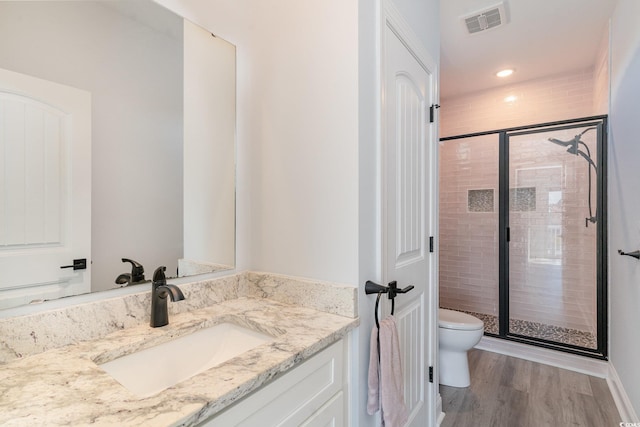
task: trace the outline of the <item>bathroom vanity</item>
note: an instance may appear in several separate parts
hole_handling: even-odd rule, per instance
[[[170,324],[161,328],[150,328],[148,324],[149,291],[28,316],[0,319],[0,360],[0,425],[117,425],[121,426],[218,425],[255,425],[255,418],[262,425],[324,425],[332,419],[339,425],[347,424],[346,355],[349,332],[358,325],[355,288],[324,283],[316,283],[279,276],[253,273],[242,273],[223,278],[181,285],[186,300],[170,304]],[[100,366],[104,363],[200,332],[219,324],[229,324],[264,335],[267,340],[219,364],[147,397],[122,385]],[[158,370],[170,372],[181,363],[167,361],[159,364]],[[182,360],[188,365],[193,355],[185,344]],[[93,317],[78,318],[81,310],[94,313]],[[118,316],[128,316],[127,324],[114,321]],[[150,363],[164,357],[156,353]]]
[[[346,409],[347,388],[346,390],[346,340],[342,339],[293,369],[283,376],[222,412],[205,421],[200,425],[209,427],[220,426],[269,426],[273,425],[297,427],[304,426],[348,425]]]

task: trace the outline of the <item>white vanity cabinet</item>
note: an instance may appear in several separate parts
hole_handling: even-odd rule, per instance
[[[348,425],[347,398],[346,339],[342,339],[274,381],[259,389],[222,412],[202,423],[201,426],[234,426],[255,427],[280,426],[284,427],[313,426],[344,426]]]

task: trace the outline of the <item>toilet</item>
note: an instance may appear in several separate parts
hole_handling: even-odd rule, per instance
[[[467,352],[479,342],[483,335],[484,325],[481,320],[465,313],[446,309],[439,309],[439,384],[456,387],[469,387],[470,379]]]

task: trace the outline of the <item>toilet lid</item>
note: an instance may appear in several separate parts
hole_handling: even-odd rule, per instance
[[[462,312],[445,309],[439,309],[439,327],[457,330],[473,330],[482,329],[484,325],[480,319]]]

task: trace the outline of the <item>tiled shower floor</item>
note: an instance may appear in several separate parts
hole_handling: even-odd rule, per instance
[[[528,321],[515,319],[510,319],[510,333],[572,345],[593,349],[597,349],[597,341],[595,335],[589,332]],[[485,332],[497,335],[499,333],[497,316],[449,308],[452,310],[462,311],[480,319],[484,322]]]

